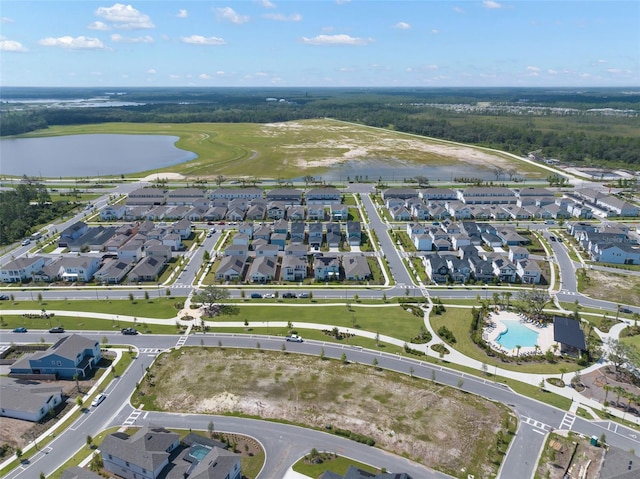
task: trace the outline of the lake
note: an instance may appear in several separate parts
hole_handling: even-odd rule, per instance
[[[170,166],[198,158],[195,153],[177,148],[174,143],[180,138],[176,136],[151,135],[94,134],[51,137],[7,139],[0,139],[0,174],[6,175],[46,177],[88,177],[129,174]]]

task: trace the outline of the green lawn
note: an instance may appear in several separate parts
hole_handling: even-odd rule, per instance
[[[292,467],[294,471],[305,475],[312,478],[317,478],[323,473],[328,470],[341,475],[345,474],[347,470],[351,465],[371,473],[379,473],[379,470],[370,466],[342,456],[338,456],[330,458],[326,458],[319,464],[307,464],[304,458],[301,459],[296,463]]]
[[[134,327],[142,333],[155,334],[176,334],[178,330],[173,321],[167,320],[166,324],[147,324],[140,320],[137,323],[115,320],[57,315],[51,318],[51,321],[43,318],[25,318],[21,316],[13,315],[2,315],[3,323],[2,328],[12,329],[18,327],[25,327],[29,330],[47,330],[51,327],[56,326],[61,326],[68,330],[72,330],[109,331],[116,332],[125,327]]]
[[[496,359],[487,356],[485,352],[475,345],[470,338],[469,333],[469,328],[471,320],[471,313],[469,309],[454,308],[450,307],[443,315],[430,315],[431,326],[437,331],[442,326],[446,326],[453,334],[457,342],[452,347],[467,356],[485,363],[489,366],[489,372],[497,361],[498,367],[511,370],[528,373],[537,373],[560,374],[560,368],[565,368],[569,371],[574,371],[580,369],[576,363],[560,361],[554,364],[546,362],[526,362],[522,361],[520,364],[512,363],[503,363]]]
[[[44,309],[48,311],[55,310],[102,313],[128,316],[167,319],[176,317],[177,313],[176,304],[184,302],[184,298],[166,297],[164,288],[149,291],[150,300],[145,300],[139,296],[144,295],[143,291],[138,292],[135,301],[108,299],[109,290],[100,289],[96,290],[97,300],[68,300],[20,301],[6,302],[2,303],[2,309],[40,310]]]

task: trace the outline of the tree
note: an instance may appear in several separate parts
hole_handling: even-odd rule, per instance
[[[76,372],[73,376],[73,378],[76,383],[76,387],[78,392],[80,392],[79,379],[79,374]]]
[[[325,359],[325,352],[324,348],[321,348],[319,356],[320,359],[323,360]]]
[[[308,184],[313,182],[314,181],[314,177],[310,175],[305,175],[303,178],[304,183],[305,181],[305,187],[308,187]]]
[[[560,368],[561,376],[561,381],[563,381],[563,377],[564,375],[567,371],[567,369],[563,367]]]
[[[341,355],[340,359],[343,364],[347,364],[348,362],[347,356],[346,353],[343,352]]]
[[[108,338],[107,336],[103,336],[101,339],[101,343],[103,348],[105,348],[107,346],[108,342]]]
[[[519,354],[522,346],[520,345],[516,345],[517,354],[516,359],[516,361],[519,357]]]
[[[632,356],[632,352],[629,346],[621,342],[617,339],[612,338],[608,338],[606,342],[607,357],[613,364],[615,368],[616,373],[619,373],[621,366],[628,362]]]
[[[375,343],[376,347],[379,347],[380,336],[378,332],[376,332],[375,337]]]
[[[206,313],[210,316],[214,316],[220,312],[219,302],[228,299],[230,294],[227,289],[218,287],[213,285],[207,285],[204,289],[193,296],[193,300],[198,303],[201,303]]]
[[[378,361],[376,357],[374,357],[372,361],[372,365],[376,370],[380,369],[378,367]]]
[[[532,315],[536,316],[540,316],[544,308],[551,300],[551,298],[547,291],[538,289],[532,289],[530,290],[520,291],[518,299],[524,303],[524,309]]]
[[[412,365],[409,369],[409,373],[410,377],[414,377],[413,376],[415,372],[415,370]]]
[[[22,448],[18,447],[15,450],[15,454],[17,459],[20,460],[23,454]]]
[[[485,376],[488,375],[488,368],[487,364],[483,362],[481,366],[481,369],[483,373]]]
[[[218,187],[220,187],[223,182],[225,181],[225,177],[221,175],[219,175],[215,177],[215,182]]]
[[[86,443],[89,449],[90,448],[91,448],[93,441],[93,439],[91,435],[87,435],[86,439]]]
[[[207,428],[210,438],[214,437],[213,436],[214,430],[214,425],[213,421],[210,421],[208,424]]]

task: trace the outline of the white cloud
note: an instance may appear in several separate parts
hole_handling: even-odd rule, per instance
[[[102,76],[103,74],[103,72],[96,71],[92,71],[90,74],[93,76]]]
[[[152,68],[146,71],[148,72],[145,73],[150,74],[155,74],[158,72],[154,69]]]
[[[227,43],[224,39],[216,37],[206,37],[199,35],[192,35],[188,37],[182,37],[181,40],[183,43],[201,45],[224,45]]]
[[[48,37],[39,41],[40,45],[66,48],[71,49],[103,49],[105,47],[101,40],[96,38],[81,36],[76,37],[66,36],[60,37]]]
[[[205,73],[201,73],[203,74],[198,75],[198,78],[205,80],[209,80],[213,78],[209,75]]]
[[[404,30],[411,29],[411,25],[410,24],[406,22],[401,21],[397,23],[392,27],[395,28]]]
[[[219,76],[224,76],[227,74],[224,71],[220,70],[218,71],[216,71],[216,75]]]
[[[260,3],[263,8],[276,8],[276,5],[269,0],[261,0]]]
[[[503,8],[503,5],[493,0],[483,0],[483,6],[488,9],[498,9]]]
[[[430,33],[434,35],[438,35],[440,32],[440,30],[436,29],[432,29]]]
[[[188,16],[188,11],[185,9],[180,9],[177,14],[176,16],[179,18],[187,18]]]
[[[303,43],[311,45],[365,45],[373,41],[371,38],[368,39],[356,37],[352,37],[346,34],[337,34],[335,35],[319,35],[312,38],[302,37]]]
[[[558,74],[558,71],[557,70],[549,69],[548,68],[547,73],[550,75],[554,75]]]
[[[111,29],[108,25],[103,22],[99,21],[95,21],[86,26],[88,27],[87,28],[91,30],[104,31],[110,30]]]
[[[247,16],[240,15],[234,10],[230,7],[225,7],[221,8],[216,8],[216,16],[219,21],[228,21],[235,24],[241,24],[245,23],[249,21],[249,17]]]
[[[539,72],[541,69],[539,67],[533,66],[527,66],[526,69],[527,71],[534,72]]]
[[[125,37],[119,34],[112,34],[110,39],[114,42],[121,43],[155,43],[152,37],[148,35],[137,37]]]
[[[336,0],[336,4],[341,5],[346,4],[351,2],[351,0]]]
[[[129,29],[146,29],[155,28],[155,27],[148,15],[142,13],[130,5],[126,5],[117,3],[110,7],[99,7],[94,14],[110,22],[114,23],[114,28]]]
[[[288,16],[283,14],[277,13],[270,13],[272,14],[267,14],[263,15],[265,19],[266,18],[271,20],[280,21],[285,21],[297,22],[302,20],[302,15],[296,13],[288,15]]]
[[[0,38],[0,51],[9,52],[26,52],[29,50],[21,44],[21,43],[17,41]]]
[[[610,68],[605,70],[609,73],[613,73],[615,74],[619,73],[622,73],[622,70],[617,68]]]
[[[179,76],[181,75],[171,74],[170,74],[169,77],[170,79],[175,80],[182,78]]]
[[[5,24],[11,24],[15,23],[15,20],[11,18],[7,17],[0,17],[0,23]]]
[[[454,12],[459,13],[465,13],[465,11],[462,7],[456,6],[454,6],[453,9]]]

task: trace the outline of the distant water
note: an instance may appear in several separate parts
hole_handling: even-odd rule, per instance
[[[89,134],[52,137],[8,139],[0,139],[0,174],[6,175],[54,177],[88,177],[128,174],[174,165],[197,158],[197,154],[177,148],[174,144],[180,138],[176,136],[105,134]]]

